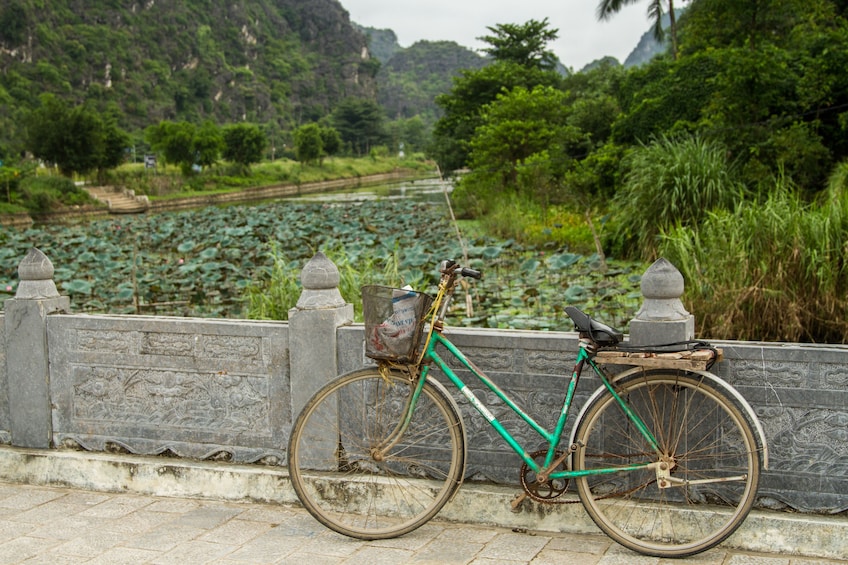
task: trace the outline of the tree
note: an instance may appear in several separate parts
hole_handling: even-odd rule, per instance
[[[26,148],[37,157],[55,164],[63,175],[70,176],[76,173],[84,174],[96,170],[102,170],[115,167],[122,162],[124,150],[128,143],[128,135],[118,128],[115,121],[111,119],[103,120],[99,114],[85,106],[70,107],[67,103],[52,95],[48,94],[41,96],[41,105],[27,117]]]
[[[97,164],[97,170],[102,171],[115,168],[121,165],[124,161],[126,157],[126,148],[130,146],[130,136],[117,126],[117,118],[111,116],[104,119],[102,132],[103,142]]]
[[[251,164],[261,162],[262,154],[267,144],[267,138],[260,128],[254,124],[242,124],[229,125],[223,132],[224,147],[223,152],[223,158],[238,164],[247,172]]]
[[[321,132],[321,127],[316,123],[310,123],[297,128],[294,132],[295,157],[298,161],[307,165],[321,159],[324,154]]]
[[[326,155],[334,155],[338,154],[342,146],[342,140],[338,131],[334,128],[330,126],[322,126],[320,129],[320,133],[323,151]]]
[[[461,191],[474,193],[473,199],[481,203],[477,211],[483,211],[493,203],[492,197],[502,194],[518,194],[538,201],[549,202],[556,200],[556,189],[565,171],[570,164],[572,155],[586,152],[587,136],[577,128],[568,124],[570,109],[566,102],[567,94],[551,87],[538,86],[532,90],[519,87],[501,95],[492,103],[484,107],[482,121],[471,141],[470,173],[461,180]]]
[[[544,49],[548,43],[557,39],[559,30],[553,29],[548,29],[548,18],[541,21],[531,20],[524,24],[498,24],[493,27],[486,28],[494,34],[476,38],[491,45],[481,50],[498,61],[507,62],[513,62],[524,67],[552,70],[556,67],[557,59],[553,52]]]
[[[180,166],[182,173],[187,176],[192,174],[192,166],[197,165],[207,168],[217,162],[224,147],[223,135],[217,125],[210,121],[206,121],[199,127],[186,121],[176,122],[164,121],[157,125],[148,127],[145,131],[145,138],[153,150],[160,152],[168,163]]]
[[[663,27],[663,0],[649,0],[648,16],[653,22],[653,29],[655,40],[662,42],[665,37],[665,31]],[[614,15],[618,13],[624,6],[638,2],[640,0],[601,0],[597,10],[597,16],[599,20],[609,20]],[[678,51],[677,44],[677,29],[676,16],[674,8],[674,0],[667,0],[667,11],[670,21],[671,50],[672,58],[676,60]]]
[[[195,157],[195,163],[205,168],[214,165],[218,160],[224,147],[224,140],[220,128],[210,120],[207,120],[196,130],[192,139],[192,147]]]
[[[193,147],[193,140],[196,128],[193,124],[184,121],[178,122],[163,121],[157,125],[148,127],[145,131],[145,138],[153,150],[161,153],[167,163],[180,166],[183,174],[187,175],[191,173],[191,168],[195,158]]]
[[[333,110],[332,119],[333,125],[339,133],[343,142],[349,145],[352,151],[359,156],[368,154],[373,146],[381,144],[385,141],[384,120],[382,111],[376,102],[372,100],[357,98],[346,98]]]
[[[540,22],[533,20],[523,25],[498,25],[491,29],[496,35],[481,37],[492,46],[483,50],[495,57],[495,63],[477,70],[465,70],[455,79],[451,91],[436,98],[436,104],[442,108],[443,115],[434,126],[433,139],[428,152],[438,163],[442,171],[450,172],[467,166],[471,140],[475,130],[481,123],[480,112],[485,105],[494,101],[499,94],[520,86],[530,90],[539,85],[560,88],[564,79],[548,65],[554,57],[544,50],[545,44],[557,36],[557,30],[547,30],[547,19]]]
[[[481,123],[480,112],[485,105],[495,100],[498,95],[518,87],[530,89],[540,85],[559,88],[563,80],[559,74],[553,71],[546,71],[536,67],[525,67],[511,61],[494,63],[477,71],[464,71],[461,76],[454,79],[454,86],[450,92],[437,97],[436,102],[442,109],[444,114],[435,124],[431,146],[428,153],[435,158],[443,171],[448,172],[468,166],[469,144],[475,130]]]

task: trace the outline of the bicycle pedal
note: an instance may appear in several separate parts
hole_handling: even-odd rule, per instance
[[[512,512],[516,513],[520,511],[520,507],[521,505],[527,497],[527,493],[521,492],[514,497],[510,504]]]

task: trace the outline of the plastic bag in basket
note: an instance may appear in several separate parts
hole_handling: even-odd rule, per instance
[[[407,286],[402,289],[395,289],[392,294],[392,304],[393,312],[391,316],[379,325],[375,326],[371,338],[372,349],[403,357],[409,354],[417,324],[416,313],[416,307],[419,299],[418,294],[412,291],[411,287]]]

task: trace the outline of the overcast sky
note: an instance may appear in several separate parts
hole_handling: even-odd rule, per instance
[[[608,21],[599,22],[595,16],[599,0],[340,0],[353,21],[363,26],[381,29],[393,29],[402,47],[407,47],[420,40],[452,40],[463,46],[477,50],[483,45],[474,38],[490,34],[486,28],[501,24],[522,24],[532,19],[540,21],[547,16],[550,28],[559,30],[559,39],[549,46],[564,65],[578,71],[586,64],[605,56],[613,56],[623,63],[642,35],[651,25],[647,18],[648,1],[628,5]]]

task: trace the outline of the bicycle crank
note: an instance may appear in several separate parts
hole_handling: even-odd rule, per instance
[[[550,479],[548,473],[567,470],[566,459],[561,451],[555,451],[554,461],[561,461],[546,474],[540,476],[525,463],[521,465],[520,476],[521,486],[528,497],[538,502],[545,503],[565,503],[556,500],[567,491],[569,480],[564,478]],[[545,449],[530,454],[534,461],[543,464],[547,453]]]

